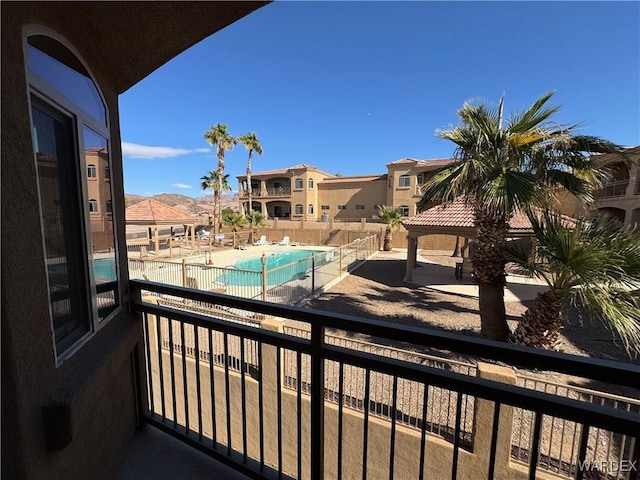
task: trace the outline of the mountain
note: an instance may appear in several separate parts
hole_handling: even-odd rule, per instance
[[[196,214],[208,211],[213,211],[213,195],[195,198],[179,194],[174,194],[162,193],[151,197],[147,197],[133,194],[125,194],[125,198],[128,206],[134,205],[149,198],[153,199],[185,212]],[[222,204],[223,208],[230,207],[237,211],[238,209],[238,194],[226,194],[222,196]]]

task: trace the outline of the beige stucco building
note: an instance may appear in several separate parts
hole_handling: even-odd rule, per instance
[[[272,218],[290,218],[294,220],[326,221],[330,218],[346,221],[373,217],[376,213],[379,205],[387,204],[399,207],[405,216],[411,216],[417,213],[416,203],[421,197],[420,186],[431,177],[436,169],[453,162],[453,159],[421,160],[403,158],[386,165],[387,173],[381,174],[350,176],[332,175],[314,166],[303,164],[284,169],[252,173],[252,208]],[[239,184],[239,199],[241,212],[245,213],[248,209],[247,175],[237,176]]]

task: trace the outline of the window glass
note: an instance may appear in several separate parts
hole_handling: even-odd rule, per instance
[[[298,215],[302,215],[303,213],[303,205],[301,204],[296,204],[295,207],[295,214]]]
[[[41,219],[43,228],[53,332],[57,356],[63,354],[97,328],[120,304],[112,211],[112,194],[110,181],[96,182],[98,171],[105,172],[105,180],[110,179],[110,163],[106,108],[95,85],[83,65],[66,47],[55,40],[42,36],[31,36],[27,45],[29,82],[31,87],[32,127],[33,143],[38,174]]]
[[[360,204],[356,204],[355,209],[358,210],[363,210],[365,209],[365,205]]]
[[[409,214],[409,207],[405,205],[403,205],[398,207],[400,211],[403,216],[408,216]]]
[[[308,207],[308,214],[313,214],[314,212],[314,208],[313,204],[309,204]]]
[[[400,175],[399,178],[399,187],[409,187],[410,185],[410,176],[408,175]]]
[[[105,168],[105,181],[110,181],[111,176],[110,175],[110,168],[111,167],[107,166]]]
[[[422,185],[424,182],[424,173],[418,173],[416,176],[416,181],[417,185]]]
[[[323,210],[329,210],[330,208],[330,206],[328,205],[322,205],[321,208]]]
[[[73,127],[72,119],[51,108],[43,102],[32,99],[33,132],[36,140],[36,156],[47,269],[51,310],[56,348],[58,352],[65,350],[90,331],[90,307],[88,291],[85,287],[89,281],[84,261],[84,253],[81,204],[82,193],[77,182],[69,182],[68,178],[76,178],[78,169],[78,162],[75,153]]]
[[[106,125],[106,108],[95,85],[82,66],[68,49],[58,42],[45,36],[38,35],[29,37],[28,54],[28,67],[30,71],[40,77],[73,103],[77,105],[101,124]],[[47,51],[56,52],[55,56],[65,60],[65,63],[49,55]]]
[[[338,205],[338,210],[345,210],[347,208],[346,205]]]
[[[295,181],[295,188],[299,189],[303,188],[303,179],[301,178],[297,178]]]
[[[313,189],[314,187],[314,180],[313,178],[309,178],[308,181],[308,187],[309,189]]]

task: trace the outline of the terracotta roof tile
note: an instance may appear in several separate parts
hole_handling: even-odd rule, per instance
[[[466,203],[463,197],[458,197],[455,201],[450,204],[445,206],[441,205],[433,207],[403,221],[403,225],[408,226],[426,226],[443,227],[474,228],[474,217],[473,208],[470,204]],[[510,230],[531,230],[532,226],[525,212],[517,211],[509,222],[510,226]],[[575,219],[562,214],[563,220],[568,224],[575,224]]]
[[[153,199],[148,199],[126,208],[125,212],[126,224],[164,224],[189,222],[193,222],[196,217]]]

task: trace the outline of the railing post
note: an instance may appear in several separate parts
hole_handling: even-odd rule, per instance
[[[311,290],[311,294],[313,294],[315,290],[315,253],[312,253],[311,258],[312,265],[311,266],[311,284],[312,282]]]
[[[267,260],[265,253],[263,253],[261,259],[262,267],[261,271],[262,289],[262,300],[265,301],[267,300],[267,270],[266,266]]]
[[[182,261],[182,285],[183,287],[187,287],[187,273],[186,258],[183,258]]]
[[[501,405],[499,414],[497,440],[493,450],[496,458],[491,458],[492,448],[494,402],[476,397],[476,403],[474,411],[473,432],[473,452],[488,469],[491,462],[495,472],[507,471],[510,462],[511,440],[513,425],[513,407],[506,405]],[[512,385],[516,385],[516,378],[513,369],[482,362],[478,362],[477,369],[477,377]]]
[[[325,378],[324,371],[324,362],[322,350],[322,346],[324,341],[324,327],[315,321],[311,326],[311,433],[311,469],[311,480],[324,480],[324,382]]]
[[[343,262],[342,253],[342,246],[340,243],[339,250],[339,270],[340,276],[342,273],[342,266]]]

